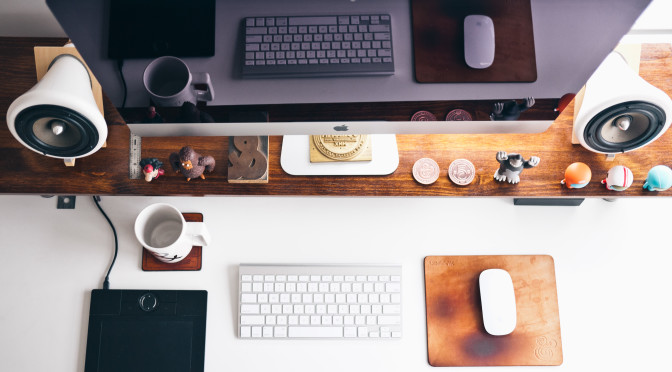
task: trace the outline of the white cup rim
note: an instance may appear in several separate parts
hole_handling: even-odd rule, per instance
[[[177,57],[171,56],[161,56],[151,61],[145,68],[143,72],[143,83],[145,90],[155,97],[169,99],[177,96],[191,85],[192,79],[192,75],[188,65],[181,59]],[[180,92],[177,92],[171,95],[161,95],[156,93],[149,88],[149,80],[148,71],[152,71],[153,68],[158,64],[166,60],[170,60],[178,62],[182,64],[186,70],[188,77],[187,82]]]
[[[150,249],[159,250],[170,248],[179,241],[179,238],[174,242],[167,246],[163,247],[154,247],[146,242],[144,238],[146,223],[150,218],[147,218],[161,209],[169,209],[175,212],[180,218],[182,222],[180,236],[184,236],[186,232],[186,221],[180,211],[173,205],[166,203],[155,203],[149,205],[142,209],[136,218],[134,228],[136,237],[143,247]]]

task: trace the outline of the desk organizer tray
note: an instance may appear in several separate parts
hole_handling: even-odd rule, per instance
[[[412,21],[415,74],[416,80],[421,83],[464,83],[481,82],[485,83],[504,82],[533,82],[537,80],[537,74],[531,5],[529,0],[472,0],[468,1],[440,0],[412,0]],[[464,17],[473,14],[487,15],[493,20],[495,32],[495,57],[492,65],[485,69],[472,69],[466,63],[464,57]]]
[[[553,257],[546,255],[503,255],[499,256],[429,256],[425,258],[425,274],[428,352],[429,363],[433,366],[548,366],[561,365],[563,360],[554,265]],[[485,330],[483,324],[478,279],[481,271],[493,268],[500,268],[508,271],[512,279],[516,296],[517,324],[514,332],[505,336],[491,336]]]

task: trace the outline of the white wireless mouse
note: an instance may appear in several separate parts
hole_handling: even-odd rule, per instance
[[[515,329],[517,321],[516,305],[514,289],[511,277],[508,272],[502,269],[489,269],[482,272],[479,277],[479,282],[484,326],[488,333],[495,336],[501,336],[509,334]]]
[[[475,69],[482,69],[490,67],[494,61],[495,51],[495,44],[494,23],[490,17],[483,15],[470,15],[464,18],[464,48],[465,60],[468,66]]]

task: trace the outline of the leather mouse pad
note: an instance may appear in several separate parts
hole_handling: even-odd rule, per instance
[[[412,21],[414,60],[416,80],[421,83],[499,82],[535,82],[537,77],[532,17],[530,0],[472,0],[466,1],[444,0],[412,0]],[[484,69],[472,69],[466,63],[464,57],[464,18],[471,14],[487,15],[493,20],[495,32],[495,57],[491,66]]]
[[[499,256],[429,256],[425,258],[425,274],[428,352],[429,363],[433,366],[519,366],[534,365],[549,366],[562,364],[563,358],[553,257],[546,255],[503,255]],[[508,271],[512,279],[516,298],[517,320],[516,328],[511,334],[503,336],[492,336],[486,332],[483,324],[478,279],[481,271],[492,268],[500,268]]]

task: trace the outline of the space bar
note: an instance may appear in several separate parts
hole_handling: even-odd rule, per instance
[[[318,16],[316,17],[305,16],[301,17],[289,17],[289,26],[313,25],[337,25],[337,17],[333,16]]]
[[[288,327],[288,337],[293,338],[338,338],[343,337],[343,327]]]

